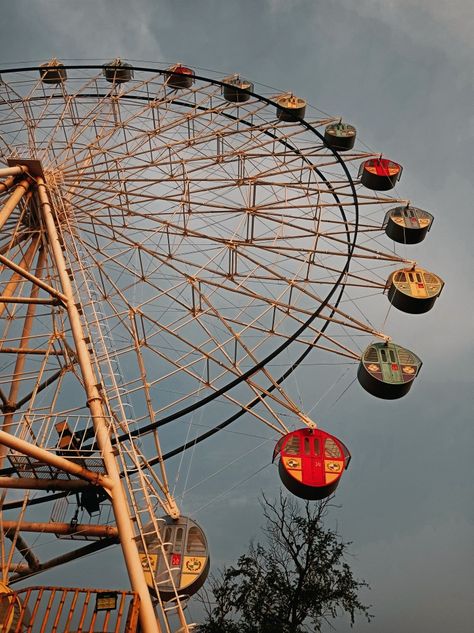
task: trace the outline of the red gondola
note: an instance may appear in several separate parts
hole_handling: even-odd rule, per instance
[[[172,71],[168,78],[167,83],[168,86],[177,89],[190,88],[194,82],[194,77],[195,73],[192,69],[181,65],[176,65],[168,69]]]
[[[287,489],[295,495],[301,498],[311,500],[320,500],[330,495],[337,487],[344,470],[348,467],[351,456],[346,446],[336,437],[320,429],[301,428],[288,434],[279,440],[274,450],[273,461],[279,454],[279,474],[282,482]]]
[[[401,177],[402,169],[401,165],[391,160],[379,157],[381,158],[370,159],[362,163],[359,172],[359,177],[362,184],[372,190],[378,190],[385,191],[393,188]]]

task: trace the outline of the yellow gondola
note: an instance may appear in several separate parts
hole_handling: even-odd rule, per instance
[[[160,535],[167,557],[163,557],[160,539],[156,537],[154,530],[150,529],[152,537],[145,537],[147,541],[147,549],[152,569],[149,569],[146,557],[142,558],[149,587],[153,589],[153,582],[152,573],[159,588],[160,597],[164,602],[175,598],[174,585],[178,591],[179,595],[188,597],[194,595],[203,585],[209,572],[210,560],[207,541],[203,531],[197,523],[188,517],[182,516],[177,519],[173,519],[169,516],[165,516],[160,519]],[[143,545],[138,541],[139,552],[143,552]],[[172,583],[169,577],[168,570],[170,568]]]
[[[306,102],[304,99],[291,95],[281,96],[277,101],[277,117],[280,121],[287,122],[294,122],[305,116],[306,106]]]
[[[407,313],[418,314],[424,313],[430,310],[439,296],[443,288],[444,284],[443,280],[435,274],[420,268],[412,267],[405,269],[397,270],[391,274],[387,281],[387,292],[390,303],[395,307]]]

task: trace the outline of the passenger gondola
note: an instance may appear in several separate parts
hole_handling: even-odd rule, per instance
[[[106,80],[111,83],[117,83],[115,84],[124,83],[130,81],[133,77],[133,68],[130,64],[123,62],[119,59],[116,59],[103,66],[103,73]]]
[[[408,205],[393,208],[386,213],[383,224],[386,235],[398,243],[409,244],[416,244],[423,241],[433,222],[434,218],[429,212]]]
[[[422,365],[422,361],[412,352],[394,343],[388,342],[374,342],[366,349],[361,359],[357,375],[359,382],[364,389],[375,396],[384,399],[396,399],[405,395],[410,389]]]
[[[152,572],[159,591],[161,599],[166,602],[175,598],[175,591],[169,577],[168,567],[171,571],[172,579],[181,597],[189,597],[195,594],[203,585],[209,572],[210,560],[206,537],[198,524],[190,518],[184,516],[174,519],[169,516],[164,516],[159,520],[160,528],[160,535],[166,555],[163,558],[160,538],[150,529],[152,536],[145,536],[148,553],[153,569],[150,571],[146,557],[142,556],[148,586],[153,589],[153,583]],[[144,555],[143,545],[138,540],[137,545],[140,553]]]
[[[277,117],[280,121],[287,122],[294,122],[305,116],[306,106],[306,102],[304,99],[291,95],[281,96],[277,101]]]
[[[48,84],[57,85],[63,83],[67,78],[67,72],[65,66],[56,59],[53,59],[41,65],[39,70],[41,79],[43,83]]]
[[[281,481],[288,490],[298,497],[309,500],[320,500],[330,495],[338,485],[344,470],[348,467],[351,457],[347,447],[336,437],[320,429],[302,428],[287,434],[279,440],[274,450],[273,459],[280,458],[278,468]]]
[[[180,89],[189,88],[193,85],[195,73],[192,69],[178,64],[170,68],[172,72],[168,77],[166,84],[170,87],[176,89]]]
[[[430,310],[441,293],[444,283],[441,278],[436,275],[421,268],[412,267],[393,272],[387,281],[387,292],[388,298],[391,304],[402,311],[413,314],[419,314],[424,313]]]
[[[402,169],[401,165],[391,160],[379,157],[370,159],[361,164],[359,172],[359,176],[361,183],[366,187],[372,190],[386,191],[393,188],[401,177]]]
[[[239,76],[236,76],[223,80],[224,85],[222,91],[224,97],[228,102],[241,103],[248,101],[250,99],[250,95],[248,91],[252,92],[254,88],[253,83]]]
[[[354,147],[356,136],[356,129],[354,126],[341,122],[329,124],[325,129],[324,139],[327,146],[338,151],[346,151],[351,149]]]

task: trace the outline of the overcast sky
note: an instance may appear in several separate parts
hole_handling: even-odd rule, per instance
[[[375,623],[358,622],[353,631],[387,633],[468,633],[474,624],[473,489],[473,312],[473,198],[474,94],[472,76],[474,65],[474,6],[471,0],[318,0],[145,0],[127,2],[123,0],[18,0],[3,4],[0,36],[2,67],[33,60],[44,61],[53,56],[62,60],[123,58],[164,64],[179,61],[196,68],[218,70],[224,75],[237,71],[256,82],[301,95],[315,106],[354,123],[364,143],[405,165],[398,193],[436,215],[432,232],[419,249],[424,266],[442,276],[447,284],[434,310],[424,317],[399,316],[390,326],[402,343],[418,352],[425,362],[419,380],[404,401],[386,402],[369,397],[355,383],[338,401],[336,393],[324,399],[315,411],[330,431],[346,439],[354,459],[338,490],[337,501],[342,507],[330,516],[345,540],[352,540],[353,567],[373,588],[364,598],[373,605]],[[267,468],[223,498],[217,496],[243,477],[257,472],[269,459],[272,448],[268,443],[235,467],[186,498],[185,505],[206,528],[215,562],[231,562],[257,532],[261,520],[256,499],[260,488],[276,495],[278,488],[277,470]],[[309,368],[297,377],[307,406],[318,390]],[[209,451],[224,451],[219,438],[209,443]],[[198,463],[190,475],[198,481],[201,471]],[[336,624],[336,631],[347,631],[347,620]]]

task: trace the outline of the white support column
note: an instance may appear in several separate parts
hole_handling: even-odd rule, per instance
[[[26,179],[23,179],[18,185],[6,202],[0,210],[0,230],[4,226],[11,214],[23,196],[28,190],[30,186],[30,182]]]
[[[0,177],[15,176],[21,174],[27,173],[27,167],[23,165],[16,165],[14,166],[0,169]]]
[[[37,183],[42,215],[56,268],[61,282],[62,291],[66,299],[66,306],[77,355],[85,388],[87,401],[91,414],[98,444],[101,450],[107,474],[111,481],[112,504],[122,550],[132,588],[140,597],[140,625],[142,633],[161,633],[161,627],[155,614],[136,543],[132,520],[126,494],[123,487],[108,430],[101,397],[97,385],[97,379],[90,358],[78,310],[75,304],[73,289],[66,268],[66,264],[49,201],[44,180],[38,176]]]

